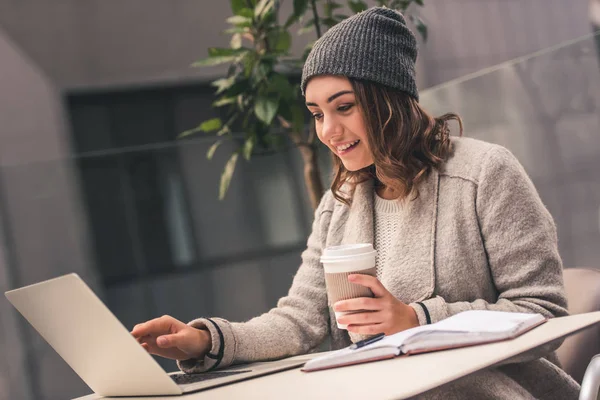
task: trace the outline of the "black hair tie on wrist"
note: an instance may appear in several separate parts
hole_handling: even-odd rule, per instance
[[[431,324],[431,320],[429,312],[426,306],[421,302],[416,302],[416,304],[420,305],[424,312],[426,319],[426,324]]]
[[[217,368],[221,362],[224,355],[224,336],[220,328],[217,323],[215,323],[212,319],[208,318],[207,319],[208,321],[213,324],[213,325],[217,331],[220,341],[220,346],[218,352],[219,353],[215,356],[214,354],[208,353],[206,356],[212,359],[216,359],[216,361],[214,365],[208,369],[207,368],[206,372],[211,371]]]

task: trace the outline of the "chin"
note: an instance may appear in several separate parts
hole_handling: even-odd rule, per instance
[[[343,163],[345,169],[351,172],[355,172],[365,168],[372,164],[373,163]]]

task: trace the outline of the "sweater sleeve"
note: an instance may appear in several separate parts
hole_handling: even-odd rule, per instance
[[[212,341],[211,351],[201,360],[193,359],[178,361],[178,366],[182,371],[190,373],[201,372],[226,367],[235,363],[250,362],[277,359],[289,356],[306,353],[319,346],[328,333],[328,309],[324,275],[320,262],[320,258],[332,211],[325,206],[332,201],[331,192],[327,192],[316,211],[311,233],[307,242],[307,248],[302,254],[302,262],[295,276],[287,296],[280,299],[276,307],[262,315],[243,323],[233,323],[224,319],[210,318],[201,318],[188,323],[199,329],[210,330]]]
[[[563,285],[562,262],[558,253],[556,229],[552,218],[542,202],[533,184],[516,158],[505,148],[495,145],[486,155],[479,175],[476,202],[476,209],[481,232],[488,258],[491,275],[498,292],[497,302],[493,303],[480,299],[470,302],[465,301],[448,303],[440,296],[411,304],[421,324],[437,322],[462,311],[471,310],[493,310],[515,312],[539,313],[549,318],[567,315],[567,303]],[[557,342],[545,351],[549,352],[556,349],[561,343]]]

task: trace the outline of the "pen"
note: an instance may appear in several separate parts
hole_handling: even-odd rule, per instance
[[[348,347],[352,350],[358,349],[367,345],[375,342],[382,339],[385,335],[384,333],[379,333],[372,337],[357,342]]]

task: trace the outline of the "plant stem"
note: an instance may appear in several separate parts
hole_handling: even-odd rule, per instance
[[[304,161],[304,178],[309,197],[313,210],[316,210],[323,194],[323,187],[320,174],[318,162],[318,156],[316,148],[303,146],[298,148]]]
[[[306,188],[312,208],[316,210],[319,204],[324,191],[318,161],[318,148],[303,141],[301,133],[292,131],[289,135],[291,139],[296,146],[302,157],[304,164],[304,179]]]
[[[318,40],[321,36],[321,32],[319,18],[317,9],[316,2],[315,0],[311,0],[311,6],[313,14],[314,22]]]

